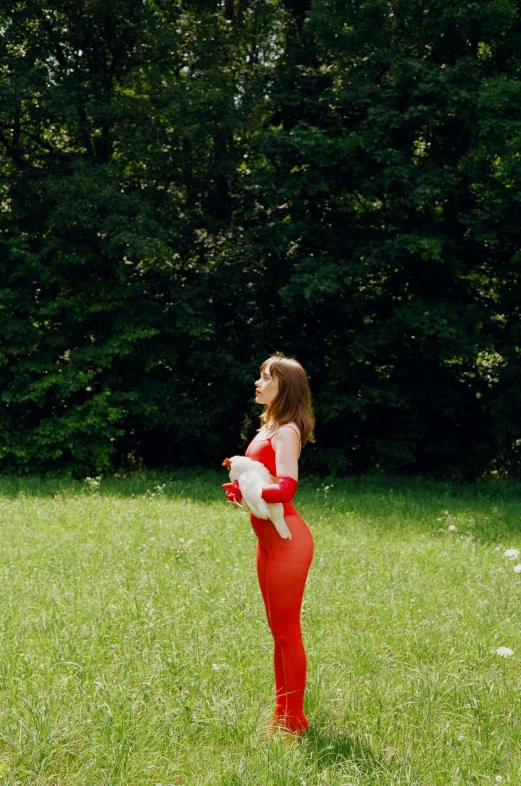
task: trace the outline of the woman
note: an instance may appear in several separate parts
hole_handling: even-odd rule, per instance
[[[284,518],[293,538],[285,540],[280,537],[271,521],[258,519],[251,514],[252,526],[258,538],[257,549],[257,572],[268,621],[274,640],[274,661],[276,700],[272,727],[302,735],[309,725],[303,708],[307,665],[300,622],[302,600],[308,572],[313,556],[313,539],[309,529],[292,504],[298,481],[298,462],[301,446],[313,440],[314,419],[312,412],[310,391],[305,371],[297,361],[280,355],[273,355],[262,364],[256,385],[255,402],[264,405],[259,432],[247,448],[245,455],[266,465],[276,482],[264,488],[262,496],[266,502],[281,502],[284,506]],[[227,498],[232,502],[239,502],[242,498],[238,482],[224,484]]]

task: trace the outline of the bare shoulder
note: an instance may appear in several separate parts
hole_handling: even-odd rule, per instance
[[[279,427],[274,437],[274,441],[281,445],[289,447],[296,447],[300,454],[300,446],[301,440],[300,431],[295,423],[288,423]]]
[[[292,434],[297,438],[300,443],[301,436],[300,430],[295,423],[291,422],[280,426],[277,433],[285,436],[286,437]]]
[[[272,441],[272,444],[275,451],[276,461],[276,471],[277,477],[286,476],[298,481],[298,465],[300,454],[300,437],[297,427],[291,427],[292,424],[285,424],[278,429]]]

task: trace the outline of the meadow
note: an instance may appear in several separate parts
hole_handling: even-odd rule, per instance
[[[521,784],[521,574],[514,569],[521,560],[504,552],[521,548],[521,484],[492,480],[471,486],[389,478],[309,479],[302,482],[295,502],[314,532],[316,549],[303,607],[303,626],[310,667],[306,705],[311,728],[302,740],[264,734],[272,709],[271,643],[254,568],[255,540],[246,515],[225,503],[220,487],[226,474],[201,470],[85,479],[0,478],[0,786],[321,786],[467,786],[471,784]]]

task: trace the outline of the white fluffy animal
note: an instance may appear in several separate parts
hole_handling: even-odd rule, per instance
[[[279,503],[268,503],[261,497],[263,487],[272,483],[272,477],[264,464],[244,456],[236,456],[224,460],[223,465],[229,469],[229,475],[232,482],[237,480],[243,497],[243,502],[255,517],[266,520],[271,520],[282,539],[291,539],[291,533],[286,524],[283,517],[283,505]]]

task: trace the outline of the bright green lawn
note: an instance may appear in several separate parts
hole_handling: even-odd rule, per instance
[[[255,540],[246,516],[225,503],[220,488],[225,471],[111,478],[95,483],[0,479],[0,786],[17,784],[195,786],[309,786],[327,783],[333,786],[521,784],[521,576],[503,550],[521,546],[521,485],[496,483],[465,487],[397,480],[363,479],[302,483],[296,503],[315,534],[316,554],[308,583],[303,618],[309,665],[307,708],[312,727],[304,740],[289,742],[285,737],[265,738],[262,732],[272,710],[271,646],[254,569]],[[505,659],[494,653],[499,646],[511,647],[515,655]]]

